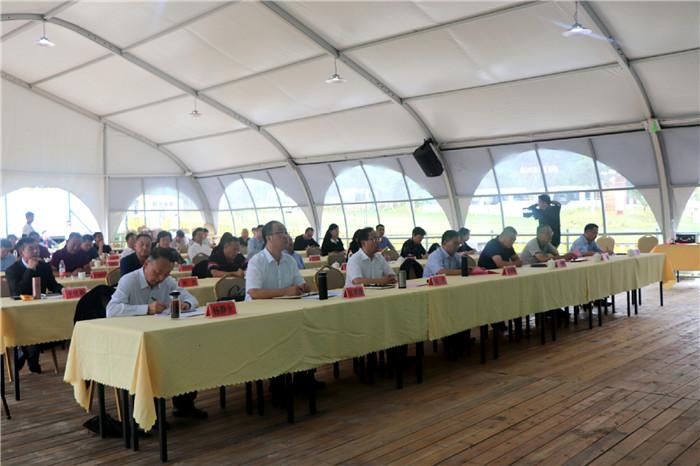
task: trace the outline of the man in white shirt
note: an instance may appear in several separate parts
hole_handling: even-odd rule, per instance
[[[137,239],[137,234],[133,232],[128,232],[125,238],[126,242],[126,246],[120,255],[120,260],[127,256],[131,254],[135,253],[135,246]]]
[[[210,256],[212,252],[211,247],[206,243],[204,241],[206,234],[205,228],[197,227],[193,232],[192,237],[192,241],[189,246],[187,251],[190,261],[198,254],[205,254],[206,256]]]
[[[396,283],[396,277],[394,272],[381,254],[377,254],[379,237],[374,229],[368,227],[359,231],[357,238],[361,247],[356,253],[352,255],[348,261],[346,272],[346,281],[345,286],[373,284],[378,285],[388,285]]]
[[[180,292],[180,309],[184,311],[197,306],[198,302],[189,292],[178,287],[174,278],[170,277],[173,265],[175,252],[171,249],[155,248],[142,268],[122,276],[110,301],[107,305],[106,314],[108,318],[127,316],[139,316],[159,314],[170,308],[170,293],[174,291]],[[173,417],[189,417],[195,419],[207,419],[207,413],[195,407],[193,403],[198,393],[193,392],[173,397]]]
[[[276,221],[272,221],[260,228],[265,247],[249,261],[246,276],[246,300],[267,299],[283,296],[292,296],[301,294],[309,291],[309,287],[301,275],[294,259],[290,256],[282,253],[287,248],[288,234],[284,225]]]
[[[34,219],[34,213],[30,211],[29,211],[25,213],[26,223],[23,227],[22,231],[22,235],[23,237],[28,236],[33,232],[35,231],[32,226],[31,224],[33,223]]]

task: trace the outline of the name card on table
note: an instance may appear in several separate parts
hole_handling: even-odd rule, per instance
[[[95,279],[99,279],[106,278],[107,274],[107,271],[103,271],[105,270],[101,271],[95,271],[91,272],[90,277],[90,278]]]
[[[509,265],[511,266],[505,266],[502,271],[502,275],[505,276],[513,276],[517,275],[517,267],[513,265]]]
[[[193,269],[193,264],[180,264],[178,268],[178,271],[181,272],[191,272]]]
[[[429,277],[427,281],[429,286],[442,286],[447,285],[447,281],[445,275],[434,275],[436,276]]]
[[[106,262],[106,265],[109,267],[113,267],[118,266],[120,265],[120,261],[119,258],[115,259],[108,258]]]
[[[119,261],[120,259],[120,255],[116,254],[111,254],[107,256],[107,260],[114,260]]]
[[[321,256],[319,255],[312,255],[308,257],[310,263],[311,262],[320,262],[321,260]]]
[[[207,304],[206,313],[206,317],[220,317],[236,315],[237,314],[235,301],[222,301],[224,302],[209,303]]]
[[[356,286],[353,286],[344,288],[343,295],[344,298],[350,298],[348,299],[355,298],[364,297],[365,295],[364,291],[364,287],[360,285]]]
[[[64,299],[78,299],[85,295],[88,291],[87,287],[76,287],[72,288],[62,288],[62,295]]]
[[[565,259],[559,259],[555,261],[555,268],[563,268],[567,267],[567,263]]]
[[[610,256],[609,253],[605,252],[606,253],[601,253],[600,257],[600,261],[605,262],[610,260]]]
[[[641,253],[639,249],[630,249],[627,251],[627,255],[630,256],[639,256]]]
[[[193,276],[191,277],[183,277],[178,280],[178,286],[182,288],[193,287],[198,286],[198,278]]]

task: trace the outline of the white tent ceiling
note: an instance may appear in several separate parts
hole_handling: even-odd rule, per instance
[[[700,115],[698,64],[700,3],[696,2],[587,2],[580,12],[580,21],[595,31],[594,36],[565,38],[560,34],[573,19],[573,2],[289,2],[266,4],[254,2],[2,2],[2,14],[45,14],[47,34],[57,45],[47,49],[34,45],[41,32],[40,16],[4,17],[2,32],[3,73],[84,109],[167,148],[194,173],[247,167],[256,163],[329,156],[358,152],[364,155],[409,148],[431,134],[441,143],[640,122],[650,116],[671,118]],[[641,92],[599,27],[591,9],[626,54],[643,87]],[[343,85],[325,85],[337,52],[341,74],[349,81]],[[202,118],[189,117],[196,94]],[[651,104],[650,113],[642,97],[646,93]]]

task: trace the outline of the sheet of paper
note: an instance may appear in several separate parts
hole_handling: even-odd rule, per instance
[[[207,309],[203,308],[194,308],[196,309],[185,311],[180,311],[180,319],[188,318],[192,317],[205,315]],[[170,316],[170,309],[155,315],[161,317]]]

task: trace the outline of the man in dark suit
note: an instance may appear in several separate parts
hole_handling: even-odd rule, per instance
[[[30,237],[26,237],[19,240],[16,247],[19,253],[20,259],[7,269],[5,273],[11,296],[17,296],[21,294],[30,295],[33,293],[32,280],[35,277],[41,277],[41,291],[44,292],[48,291],[56,293],[61,292],[62,286],[56,282],[50,265],[40,258],[39,252],[38,243]]]
[[[142,267],[151,252],[152,242],[151,236],[147,233],[140,233],[137,237],[134,247],[135,253],[122,258],[120,261],[120,274],[122,277],[131,272],[137,270]]]
[[[48,291],[56,293],[61,291],[62,286],[56,282],[50,265],[40,258],[38,243],[30,237],[23,237],[16,246],[20,259],[7,269],[5,273],[11,296],[23,294],[29,295],[33,294],[32,278],[40,277],[42,292]],[[21,346],[21,354],[18,361],[18,370],[22,368],[25,362],[28,362],[30,372],[41,373],[41,367],[39,363],[40,345]]]

